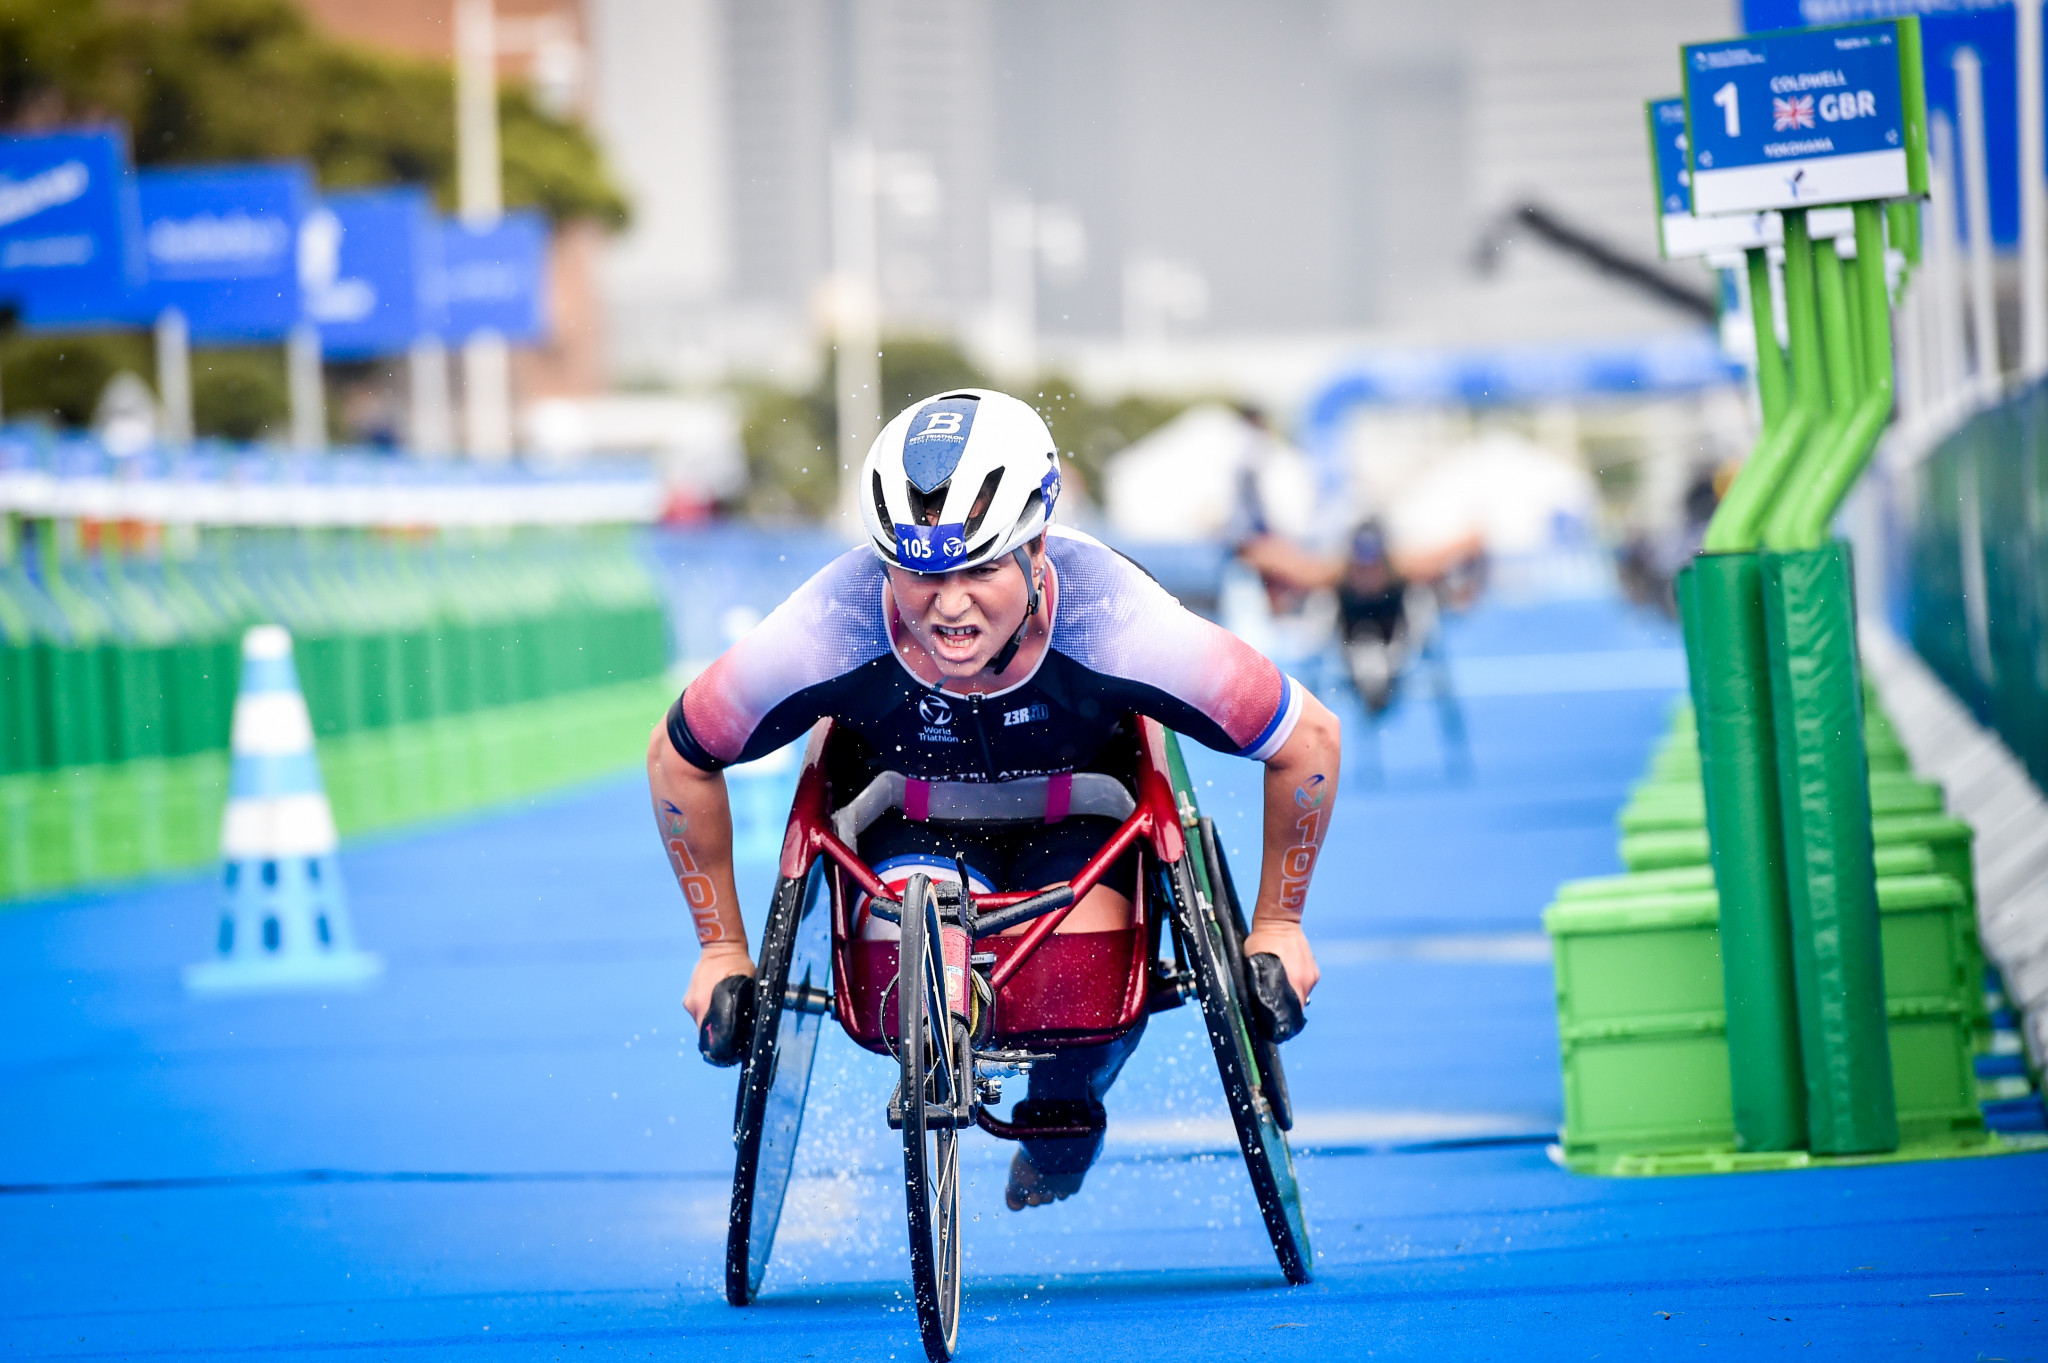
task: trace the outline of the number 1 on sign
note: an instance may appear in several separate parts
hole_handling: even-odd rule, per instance
[[[1737,99],[1737,88],[1735,83],[1731,81],[1720,87],[1713,95],[1712,102],[1724,111],[1724,116],[1726,135],[1731,138],[1740,136],[1740,123]]]

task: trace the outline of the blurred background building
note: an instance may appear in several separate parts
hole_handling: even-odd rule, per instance
[[[818,320],[818,284],[830,266],[829,150],[835,137],[866,135],[884,159],[878,251],[885,326],[985,337],[1001,285],[995,219],[1006,203],[1038,206],[1038,278],[1029,301],[1048,355],[1079,358],[1131,340],[1208,350],[1253,337],[1291,349],[1301,365],[1360,340],[1462,344],[1633,335],[1698,326],[1696,321],[1501,223],[1527,202],[1642,255],[1652,254],[1648,159],[1637,112],[1640,90],[1676,86],[1675,43],[1729,26],[1727,5],[1711,0],[1615,5],[1589,0],[1456,0],[1422,7],[1377,0],[1286,0],[1254,6],[1223,0],[875,0],[587,0],[595,124],[637,215],[606,255],[609,361],[613,377],[690,382],[775,364],[805,350]]]
[[[556,460],[609,451],[659,454],[683,513],[833,520],[840,473],[884,414],[937,387],[987,381],[1037,395],[1072,468],[1075,512],[1086,519],[1117,453],[1198,401],[1250,405],[1308,452],[1323,533],[1389,507],[1439,462],[1508,437],[1595,480],[1597,509],[1566,517],[1589,545],[1680,528],[1686,489],[1745,447],[1751,422],[1736,371],[1713,354],[1718,281],[1696,262],[1660,263],[1641,97],[1678,86],[1674,45],[1734,28],[1726,0],[1271,0],[191,0],[175,5],[96,0],[29,25],[27,95],[0,97],[0,123],[26,129],[110,112],[130,124],[137,165],[304,157],[325,191],[395,181],[427,184],[444,212],[458,208],[453,69],[465,6],[493,27],[504,202],[542,210],[551,228],[546,337],[511,354],[511,405],[519,449]],[[151,372],[147,338],[102,334],[83,344],[38,335],[0,340],[10,413],[83,425],[118,371]],[[403,352],[327,364],[327,422],[335,441],[424,450],[418,368]],[[286,419],[282,354],[212,347],[198,357],[191,400],[199,434],[276,440]],[[1574,356],[1680,350],[1685,361],[1603,389],[1572,377]],[[1488,380],[1534,355],[1555,373],[1534,385]],[[848,360],[880,350],[876,374],[834,363],[840,338]],[[1129,538],[1152,533],[1110,510],[1102,526]],[[464,411],[466,365],[451,365],[453,410]]]

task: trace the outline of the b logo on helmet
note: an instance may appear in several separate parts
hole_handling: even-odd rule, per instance
[[[902,448],[902,466],[905,475],[922,494],[932,494],[953,476],[972,436],[978,399],[965,395],[956,395],[925,404],[910,421]]]
[[[962,539],[955,537],[946,540],[942,546],[943,553],[950,558],[957,558],[965,553],[966,547]]]

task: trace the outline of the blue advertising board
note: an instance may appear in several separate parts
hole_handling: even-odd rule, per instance
[[[547,331],[547,270],[549,235],[545,216],[531,209],[510,212],[492,227],[474,228],[456,220],[442,223],[439,288],[442,313],[441,335],[454,342],[484,331],[494,332],[512,344],[543,341]]]
[[[438,227],[427,192],[416,187],[345,192],[331,195],[311,210],[301,228],[298,258],[304,317],[318,327],[324,353],[339,358],[364,358],[406,350],[434,324],[430,297],[438,239]]]
[[[140,283],[139,222],[124,137],[109,127],[0,137],[0,302],[12,303],[31,317],[39,310],[88,312],[115,307],[119,298]]]
[[[1705,215],[1899,198],[1924,190],[1924,132],[1916,22],[1911,19],[1813,30],[1797,30],[1687,46],[1683,49],[1693,212]]]
[[[274,341],[285,336],[301,316],[298,234],[316,196],[311,169],[303,164],[281,164],[143,171],[138,178],[148,276],[143,311],[151,317],[173,306],[185,315],[194,342]]]
[[[1919,14],[1926,100],[1930,112],[1938,110],[1957,120],[1956,87],[1953,66],[1956,53],[1965,47],[1975,52],[1981,63],[1985,110],[1990,222],[1994,243],[2015,245],[2019,231],[2016,27],[2011,3],[1984,3],[1980,0],[1743,0],[1741,11],[1745,30],[1754,33],[1777,29]],[[1957,204],[1965,239],[1976,229],[1967,222],[1967,205]]]

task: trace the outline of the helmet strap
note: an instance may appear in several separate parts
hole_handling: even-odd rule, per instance
[[[1019,544],[1012,552],[1027,582],[1028,606],[1027,614],[1015,632],[989,664],[989,669],[999,677],[1014,659],[1021,646],[1031,621],[1039,612],[1041,601],[1037,580],[1034,574],[1027,547]]]

